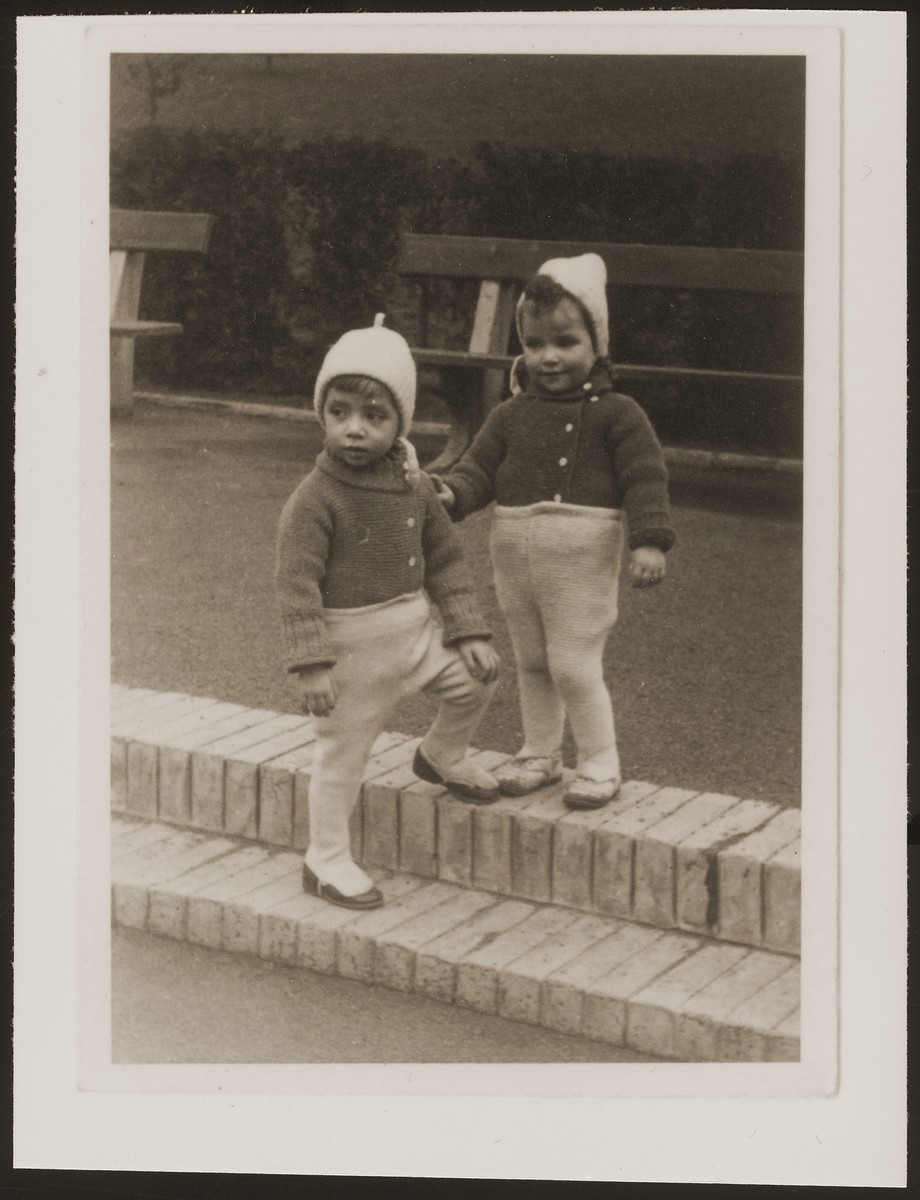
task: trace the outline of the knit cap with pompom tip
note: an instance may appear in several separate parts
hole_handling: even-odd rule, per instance
[[[314,408],[321,422],[328,387],[337,376],[362,375],[375,379],[387,387],[393,396],[399,415],[399,435],[405,435],[409,430],[414,414],[416,398],[416,368],[407,342],[401,335],[383,325],[385,314],[378,313],[373,326],[347,331],[328,351],[317,377],[314,390]]]

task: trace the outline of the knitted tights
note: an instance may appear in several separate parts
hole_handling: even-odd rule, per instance
[[[597,779],[610,779],[620,774],[610,693],[604,681],[602,657],[606,639],[616,620],[618,581],[624,531],[618,511],[545,502],[525,507],[496,507],[491,538],[491,549],[497,596],[508,623],[517,666],[525,743],[521,753],[530,756],[552,756],[560,751],[566,714],[569,719],[578,754],[578,771]]]
[[[332,673],[338,697],[332,715],[317,720],[318,741],[309,791],[309,844],[304,861],[319,878],[351,896],[370,888],[371,880],[352,860],[349,824],[373,744],[401,697],[420,690],[440,701],[439,711],[423,742],[427,757],[441,766],[451,766],[463,757],[496,685],[483,685],[471,677],[457,651],[443,646],[441,629],[433,622],[426,597],[419,593],[367,608],[325,611],[326,627],[337,661]]]

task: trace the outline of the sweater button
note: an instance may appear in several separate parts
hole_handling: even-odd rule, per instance
[[[583,389],[586,390],[590,390],[592,386],[591,382],[590,381],[586,381],[583,385]]]
[[[411,517],[407,519],[407,526],[410,528],[414,527],[415,523],[415,517]]]
[[[573,425],[572,423],[568,423],[565,427],[565,432],[571,432],[573,429]]]
[[[568,460],[566,457],[562,457],[559,461],[559,465],[563,467],[567,466]]]
[[[590,402],[594,403],[598,401],[599,397],[596,395],[594,395],[590,397]]]
[[[560,494],[555,494],[553,498],[554,502],[557,503],[561,503],[561,499],[562,499]]]
[[[414,555],[408,559],[408,565],[413,568],[416,564],[416,559]]]

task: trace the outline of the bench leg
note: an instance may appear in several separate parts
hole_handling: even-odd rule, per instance
[[[134,352],[135,341],[133,337],[111,337],[110,342],[110,403],[112,413],[131,413],[133,406]]]
[[[503,398],[505,385],[504,372],[463,367],[441,367],[440,372],[440,386],[438,390],[447,405],[450,425],[447,443],[437,457],[424,467],[427,472],[445,471],[459,459],[471,443],[491,408]]]

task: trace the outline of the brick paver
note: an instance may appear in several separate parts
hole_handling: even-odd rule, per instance
[[[595,831],[607,827],[615,817],[636,805],[644,797],[657,790],[656,785],[639,781],[627,781],[622,786],[617,796],[605,807],[595,810],[577,810],[568,812],[555,822],[553,832],[552,897],[554,901],[586,909],[591,907],[594,894],[595,858]],[[599,867],[600,890],[603,894],[603,873],[622,875],[609,859]],[[606,843],[606,851],[609,855],[610,843]],[[626,905],[628,906],[628,871]]]
[[[339,930],[369,914],[323,904],[323,908],[298,925],[298,944],[297,961],[302,966],[325,973],[334,974],[337,968],[337,947]],[[376,882],[389,906],[422,886],[422,881],[406,876],[382,877]]]
[[[723,936],[750,944],[761,943],[763,936],[763,864],[769,857],[795,840],[800,833],[801,815],[799,809],[786,809],[781,811],[761,828],[720,851],[718,855],[718,885],[720,897],[725,897],[727,902],[719,906],[719,932]]]
[[[222,947],[224,909],[228,902],[263,885],[289,869],[289,864],[280,858],[273,858],[266,850],[262,857],[242,871],[236,871],[188,897],[187,906],[187,941],[218,949]]]
[[[411,769],[411,761],[420,739],[412,739],[371,759],[365,772],[365,781],[362,787],[361,800],[363,815],[363,856],[367,863],[390,869],[399,868],[399,802],[401,791],[417,782],[418,778]]]
[[[767,1058],[767,1035],[799,1009],[801,984],[799,963],[794,959],[786,959],[786,969],[766,986],[745,1000],[729,1013],[728,1021],[718,1028],[716,1055],[717,1061],[755,1061]]]
[[[454,997],[458,964],[466,957],[490,944],[500,934],[521,922],[535,911],[534,906],[521,901],[496,899],[495,903],[479,912],[471,919],[449,930],[421,947],[416,959],[415,990],[449,1003]]]
[[[752,952],[744,948],[728,944],[713,943],[704,945],[687,958],[657,978],[631,998],[627,1010],[626,1043],[636,1050],[652,1044],[660,1048],[656,1052],[671,1057],[676,1055],[674,1016],[689,999]]]
[[[374,982],[403,991],[410,991],[413,987],[417,951],[427,943],[461,926],[480,911],[494,906],[498,900],[493,896],[463,889],[445,902],[437,905],[415,918],[400,925],[377,939],[374,957]]]
[[[225,852],[226,847],[203,835],[185,834],[175,839],[174,851],[142,864],[130,856],[122,863],[113,864],[113,910],[117,923],[141,930],[146,926],[149,891],[153,885],[178,876]]]
[[[511,838],[512,822],[515,816],[527,803],[527,798],[503,797],[493,803],[482,807],[465,806],[471,808],[472,832],[472,880],[477,887],[508,895],[512,888],[511,859]]]
[[[593,946],[549,975],[542,987],[542,1023],[550,1028],[573,1034],[582,1033],[585,990],[592,984],[610,973],[634,955],[645,949],[661,936],[660,932],[646,926],[626,925],[611,920],[609,934]]]
[[[144,741],[158,730],[168,726],[179,719],[207,708],[218,702],[213,698],[170,693],[163,703],[149,703],[140,710],[113,721],[112,732],[114,736]]]
[[[680,788],[661,788],[639,797],[638,802],[619,807],[595,830],[594,841],[593,890],[593,905],[600,912],[626,917],[631,914],[635,889],[635,844],[645,832],[690,801],[696,793]]]
[[[713,821],[690,834],[677,844],[675,864],[675,901],[677,922],[681,927],[704,931],[714,928],[718,922],[718,869],[716,856],[720,848],[763,826],[778,810],[776,806],[762,801],[744,800],[735,804]]]
[[[399,855],[399,869],[427,878],[436,878],[438,873],[438,799],[449,795],[443,787],[417,780],[401,790],[398,803]]]
[[[457,964],[456,998],[459,1003],[486,1013],[497,1014],[499,1001],[498,990],[500,973],[504,967],[573,923],[579,918],[574,910],[551,908],[538,908],[532,914],[506,931],[470,953]]]
[[[303,894],[301,876],[302,859],[297,854],[283,854],[276,857],[278,876],[224,906],[222,929],[222,945],[225,950],[252,955],[259,955],[259,923],[261,914],[288,900]]]
[[[236,843],[214,838],[214,844],[226,848],[226,852],[177,878],[171,879],[150,889],[147,918],[148,931],[178,939],[186,939],[187,900],[189,896],[252,865],[265,857],[265,850],[255,846],[241,847]]]
[[[592,915],[579,916],[563,931],[541,943],[507,965],[499,974],[499,989],[498,1009],[499,1015],[512,1019],[539,1024],[542,981],[556,970],[605,938],[615,926],[607,919]]]
[[[674,925],[676,918],[676,848],[678,844],[737,804],[737,798],[713,793],[704,793],[686,801],[670,814],[644,830],[642,838],[635,842],[633,912],[638,919],[665,926]]]
[[[473,807],[446,791],[436,798],[438,846],[438,877],[446,881],[468,884],[473,880]]]
[[[224,799],[225,773],[226,764],[234,756],[285,732],[304,728],[304,718],[291,714],[276,714],[238,732],[227,735],[192,753],[191,758],[191,819],[195,826],[217,832],[224,831],[225,804]]]
[[[258,783],[258,835],[260,840],[277,845],[292,846],[294,834],[294,788],[296,775],[310,772],[316,750],[316,740],[312,740],[260,765]]]
[[[764,865],[764,944],[768,947],[798,954],[800,943],[801,868],[801,840],[797,839],[771,856]]]
[[[511,825],[511,893],[520,898],[541,901],[550,901],[552,892],[555,825],[569,813],[561,801],[567,784],[564,779],[560,784],[543,789],[514,812]]]
[[[620,965],[588,986],[584,997],[582,1026],[584,1035],[624,1046],[626,1039],[627,1004],[630,998],[652,981],[699,949],[700,941],[689,935],[656,931],[659,935],[639,951],[631,955]]]
[[[742,1003],[759,993],[788,969],[790,962],[781,956],[753,950],[727,971],[694,995],[680,1008],[675,1017],[675,1057],[691,1061],[716,1061],[722,1048],[719,1044],[718,1032],[735,1009]]]
[[[369,983],[374,982],[374,965],[375,949],[382,937],[422,914],[426,914],[456,897],[459,891],[455,886],[439,882],[423,881],[421,885],[380,908],[357,916],[355,920],[340,930],[337,942],[337,974]]]

